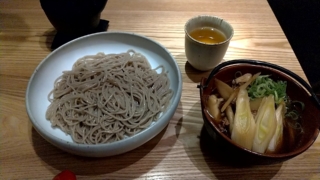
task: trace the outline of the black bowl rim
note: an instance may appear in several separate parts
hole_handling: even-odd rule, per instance
[[[263,61],[246,59],[234,59],[236,60],[232,60],[221,63],[212,70],[208,77],[209,78],[202,78],[206,81],[205,82],[202,86],[201,82],[197,87],[200,89],[200,93],[202,93],[203,89],[207,88],[210,81],[214,76],[216,74],[222,69],[225,67],[236,64],[246,64],[259,66],[264,67],[268,67],[279,71],[289,76],[300,84],[310,95],[312,99],[315,103],[315,105],[320,111],[320,102],[316,95],[309,84],[299,76],[291,71],[287,69],[277,65]],[[221,136],[230,143],[239,149],[248,152],[248,153],[262,157],[271,158],[288,158],[296,156],[302,153],[306,150],[313,144],[316,139],[317,135],[318,137],[320,127],[318,127],[318,131],[315,132],[314,135],[315,138],[311,139],[310,143],[303,147],[301,147],[292,152],[288,153],[276,154],[267,154],[259,153],[249,150],[238,145],[234,143],[214,126],[211,121],[210,121],[206,119],[208,118],[204,117],[202,118],[205,119],[210,122],[209,123],[218,133]],[[201,105],[202,103],[202,97],[201,99]],[[204,111],[203,107],[201,111]]]

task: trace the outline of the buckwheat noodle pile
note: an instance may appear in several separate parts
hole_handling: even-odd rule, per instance
[[[65,133],[70,134],[74,142],[84,144],[95,144],[108,143],[124,139],[137,133],[150,126],[151,123],[157,120],[161,112],[165,112],[173,93],[169,87],[170,83],[164,67],[160,66],[153,70],[146,58],[142,55],[130,49],[128,52],[119,54],[109,54],[99,53],[95,55],[86,56],[76,61],[71,70],[62,72],[64,74],[55,80],[54,84],[54,88],[47,97],[51,103],[46,112],[46,118],[51,121],[52,126],[61,128]]]

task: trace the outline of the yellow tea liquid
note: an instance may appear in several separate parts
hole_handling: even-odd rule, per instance
[[[202,28],[198,28],[190,32],[190,36],[198,41],[205,43],[210,44],[220,43],[226,40],[227,39],[225,35],[219,30],[211,27],[200,27]]]

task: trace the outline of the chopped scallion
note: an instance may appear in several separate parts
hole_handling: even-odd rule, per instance
[[[275,99],[275,103],[278,104],[282,101],[280,100],[286,100],[287,95],[286,94],[286,89],[287,85],[286,81],[275,81],[270,78],[269,75],[260,75],[255,79],[248,88],[248,92],[250,99],[261,98],[271,95],[274,95]]]

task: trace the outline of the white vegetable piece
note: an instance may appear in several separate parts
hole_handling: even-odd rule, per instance
[[[282,143],[283,137],[283,125],[284,117],[286,110],[285,104],[283,100],[278,106],[275,113],[276,115],[276,120],[277,124],[276,126],[276,130],[268,146],[267,152],[275,152],[280,144]]]
[[[236,102],[236,109],[233,128],[231,135],[231,139],[235,142],[241,146],[242,146],[247,149],[251,150],[256,127],[256,125],[252,114],[250,108],[249,99],[247,91],[243,88],[240,88],[239,91]]]
[[[277,121],[276,123],[275,107],[274,96],[272,95],[267,96],[269,97],[264,97],[258,110],[256,117],[256,123],[257,127],[254,137],[253,145],[252,150],[260,153],[264,153],[269,145],[270,141],[274,134],[276,129]]]

